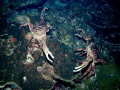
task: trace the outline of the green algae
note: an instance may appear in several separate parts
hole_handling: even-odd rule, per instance
[[[117,90],[118,86],[119,88],[120,82],[120,70],[118,66],[113,63],[109,63],[108,65],[104,65],[99,67],[98,78],[99,86],[100,90]]]

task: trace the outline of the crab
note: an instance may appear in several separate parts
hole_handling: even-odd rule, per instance
[[[28,26],[30,30],[31,34],[30,38],[27,44],[27,45],[31,43],[30,42],[32,43],[32,48],[30,52],[32,52],[27,54],[33,54],[33,53],[35,46],[35,42],[39,43],[40,48],[42,49],[45,54],[45,55],[48,61],[49,60],[51,62],[53,62],[54,57],[50,51],[49,50],[49,49],[46,44],[46,38],[47,40],[46,35],[46,33],[50,31],[49,30],[51,27],[49,23],[46,23],[44,22],[45,10],[49,8],[47,8],[46,7],[41,11],[40,22],[39,24],[37,21],[36,25],[34,25],[30,23],[28,23],[20,25],[20,27],[24,26]],[[29,59],[29,64],[30,62],[30,58],[32,57],[28,58],[30,57],[26,58]],[[33,63],[33,60],[31,60],[31,63]],[[32,55],[27,55],[30,56]],[[29,50],[29,47],[28,48]]]
[[[87,58],[86,61],[80,61],[78,60],[76,61],[83,64],[74,68],[76,69],[72,71],[75,72],[79,72],[85,68],[86,68],[86,70],[80,78],[81,80],[83,78],[90,73],[90,76],[89,74],[88,78],[94,75],[95,75],[95,64],[99,62],[101,63],[108,64],[106,62],[98,58],[97,50],[93,41],[92,40],[91,36],[89,35],[87,36],[86,32],[84,30],[80,29],[78,30],[83,32],[82,33],[81,35],[77,34],[76,35],[80,37],[81,38],[82,38],[87,42],[87,46],[86,49],[81,48],[74,50],[74,53],[83,51],[85,53],[80,54],[80,56],[84,56],[82,55],[87,54]],[[91,70],[91,74],[90,72]]]

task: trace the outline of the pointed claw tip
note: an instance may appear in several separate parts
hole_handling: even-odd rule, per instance
[[[75,73],[79,71],[73,70],[74,74]]]
[[[74,69],[73,72],[75,72]]]
[[[51,62],[53,62],[53,60],[47,59]]]

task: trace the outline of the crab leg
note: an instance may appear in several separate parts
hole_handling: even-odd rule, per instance
[[[78,31],[82,31],[80,36],[80,34],[74,34],[77,36],[81,38],[82,38],[83,34],[85,34],[85,31],[82,29],[78,29]]]
[[[31,37],[31,38],[27,43],[27,45],[32,41],[33,37]]]
[[[89,73],[90,73],[90,71],[91,65],[90,65],[87,70],[87,72],[86,70],[80,78],[80,80],[84,77]]]
[[[29,26],[30,32],[33,28],[33,25],[31,23],[28,23],[20,25],[19,29],[20,28],[23,26]]]
[[[82,51],[86,51],[86,49],[82,48],[80,48],[75,50],[74,49],[73,53]]]
[[[92,73],[86,78],[89,78],[94,75],[95,75],[95,64],[94,61],[91,65],[91,69]]]
[[[100,59],[96,59],[98,60],[95,60],[95,63],[101,62],[100,63],[108,64],[108,63]]]

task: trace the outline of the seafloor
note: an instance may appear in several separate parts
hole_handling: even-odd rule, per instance
[[[0,13],[0,90],[4,90],[9,87],[14,90],[73,90],[120,90],[120,59],[119,61],[120,53],[120,10],[119,5],[117,0],[114,1],[110,0],[94,0],[94,2],[91,0],[1,0]],[[45,13],[45,22],[51,24],[52,28],[47,34],[47,40],[46,44],[49,49],[55,58],[52,63],[47,60],[43,51],[39,46],[35,47],[37,50],[32,55],[34,59],[34,62],[29,64],[24,64],[23,62],[26,58],[28,51],[28,47],[27,43],[30,37],[25,35],[30,31],[27,26],[19,28],[21,24],[30,22],[33,24],[40,21],[40,13],[45,6],[49,9]],[[79,29],[83,29],[92,37],[97,49],[98,58],[102,59],[103,61],[107,62],[107,65],[99,63],[95,65],[95,75],[87,79],[87,74],[83,79],[79,80],[80,76],[84,73],[84,70],[77,73],[72,72],[76,66],[81,65],[76,60],[82,61],[86,60],[86,55],[80,57],[78,53],[73,53],[74,50],[78,48],[86,48],[86,41],[78,37],[74,34],[80,34]],[[44,73],[39,73],[36,68],[39,66],[43,67],[44,63],[49,66],[53,68],[52,73],[48,72]]]

